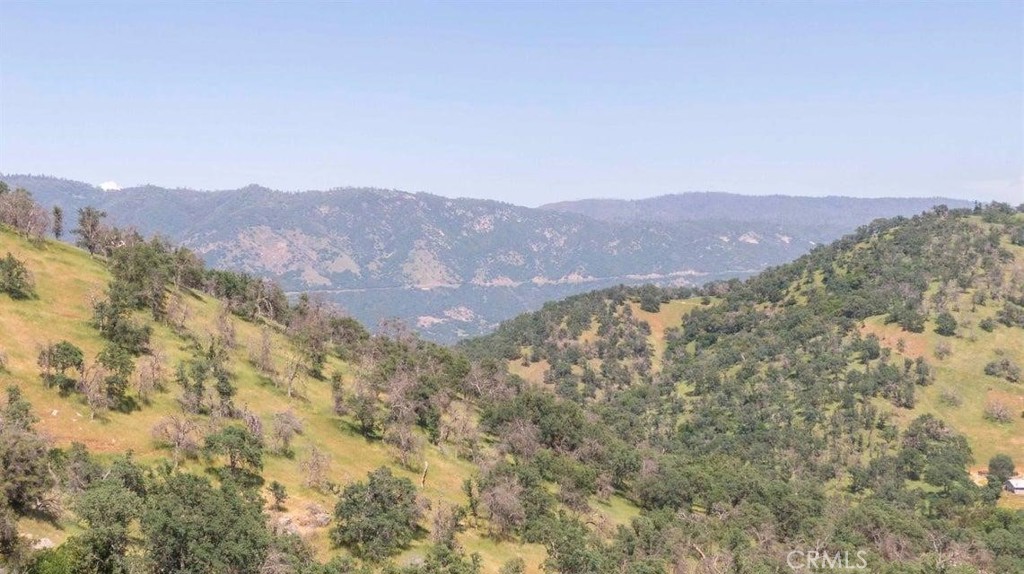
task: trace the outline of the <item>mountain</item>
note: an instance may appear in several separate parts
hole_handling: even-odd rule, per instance
[[[539,209],[565,213],[573,213],[604,221],[618,222],[655,221],[674,223],[707,220],[805,225],[821,224],[825,229],[844,229],[844,233],[875,219],[903,215],[913,215],[941,203],[951,207],[969,207],[971,202],[941,197],[923,198],[859,198],[835,196],[819,197],[803,197],[778,195],[764,196],[749,196],[717,192],[689,192],[634,200],[604,199],[589,199],[559,202],[542,205]]]
[[[315,292],[340,305],[366,324],[375,325],[383,318],[398,317],[432,340],[446,341],[487,332],[502,320],[572,294],[619,284],[693,285],[716,279],[748,276],[764,268],[794,259],[816,245],[827,243],[878,216],[913,215],[941,201],[954,208],[965,202],[940,199],[763,198],[736,196],[687,196],[686,221],[662,216],[680,211],[663,206],[672,197],[622,204],[630,206],[631,217],[610,221],[549,209],[532,209],[498,202],[375,189],[343,189],[289,193],[251,186],[236,190],[208,192],[147,186],[108,192],[80,182],[37,176],[0,176],[12,187],[26,187],[42,204],[63,206],[70,219],[76,209],[90,204],[107,212],[113,224],[134,226],[145,233],[158,233],[197,252],[211,265],[275,278],[290,292]]]
[[[1024,215],[998,203],[973,210],[936,209],[919,216],[876,221],[835,242],[745,280],[718,281],[703,287],[619,287],[579,294],[505,322],[494,333],[447,348],[427,342],[393,325],[377,336],[308,298],[264,308],[264,295],[244,288],[242,276],[205,267],[160,241],[125,241],[103,259],[62,243],[33,238],[32,218],[10,217],[32,206],[0,196],[0,403],[0,564],[17,572],[134,571],[456,574],[558,573],[781,572],[821,554],[876,573],[947,572],[983,574],[1024,571],[1024,498],[999,491],[1024,458],[1021,366],[1024,362]]]

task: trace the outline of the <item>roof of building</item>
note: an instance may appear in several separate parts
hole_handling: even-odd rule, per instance
[[[1017,489],[1024,489],[1024,478],[1011,478],[1006,481],[1012,488]]]

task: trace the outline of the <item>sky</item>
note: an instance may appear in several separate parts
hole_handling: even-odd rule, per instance
[[[289,191],[359,185],[501,200],[526,205],[591,197],[637,198],[689,191],[726,191],[744,194],[936,196],[1024,203],[1024,2],[782,2],[544,3],[136,2],[0,2],[0,172],[46,174],[95,183],[224,189],[255,183]]]

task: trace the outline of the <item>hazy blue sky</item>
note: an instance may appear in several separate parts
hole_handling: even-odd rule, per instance
[[[1024,11],[1022,2],[754,3],[571,4],[451,3],[180,3],[2,2],[0,9],[0,171],[50,174],[97,183],[108,180],[210,189],[238,187],[251,182],[288,190],[363,185],[496,199],[531,205],[555,200],[598,196],[639,197],[691,190],[719,190],[750,194],[939,195],[1024,202]]]

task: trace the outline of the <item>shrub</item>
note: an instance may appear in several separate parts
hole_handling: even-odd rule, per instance
[[[951,346],[946,342],[941,342],[936,345],[934,353],[935,357],[941,360],[948,358],[952,353]]]
[[[962,398],[959,393],[952,389],[946,389],[941,392],[939,399],[942,404],[952,407],[958,407],[962,405]]]
[[[979,325],[981,329],[987,332],[992,332],[996,326],[996,322],[991,318],[986,318],[979,322]]]

